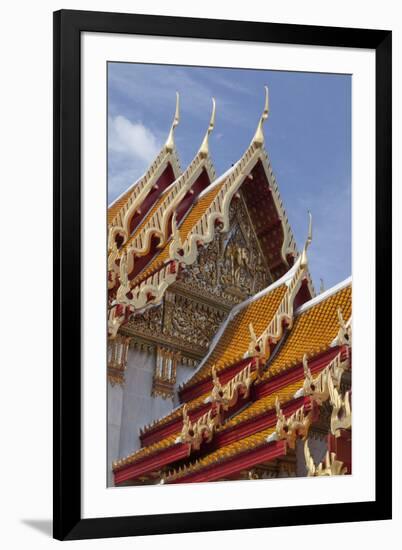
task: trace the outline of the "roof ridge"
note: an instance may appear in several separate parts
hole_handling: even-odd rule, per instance
[[[352,276],[349,277],[318,295],[301,305],[295,312],[295,316],[303,313],[312,307],[313,307],[333,295],[337,293],[347,286],[351,285],[352,281]]]

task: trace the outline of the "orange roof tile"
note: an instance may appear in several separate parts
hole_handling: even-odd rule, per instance
[[[298,380],[280,389],[276,390],[271,394],[258,400],[237,414],[220,427],[217,431],[221,432],[247,421],[264,413],[271,409],[275,408],[276,396],[282,404],[292,400],[294,395],[302,386],[304,381],[304,377],[300,377]]]
[[[176,433],[168,436],[160,441],[154,443],[146,447],[144,447],[134,452],[128,456],[122,459],[118,460],[113,463],[113,469],[114,471],[118,470],[127,465],[130,465],[137,462],[143,458],[151,456],[161,451],[174,445],[176,440],[180,433]]]
[[[310,358],[328,348],[332,341],[336,336],[339,329],[337,310],[340,306],[345,319],[349,318],[351,314],[351,285],[349,285],[296,316],[294,325],[286,340],[262,378],[267,379],[301,362],[305,352]],[[265,412],[274,406],[277,395],[282,403],[290,399],[303,383],[303,378],[254,403],[224,424],[219,430],[224,430]],[[267,322],[267,318],[261,329],[257,323],[259,310],[254,307],[241,317],[238,321],[245,333],[246,340],[248,336],[248,322],[252,321],[255,328],[263,331]],[[163,418],[154,423],[151,428],[163,425],[182,416],[182,405]],[[188,410],[192,411],[202,404],[211,392],[207,392],[187,403]],[[203,378],[207,378],[209,368],[205,365],[206,369]],[[230,328],[230,333],[237,331],[233,324]],[[315,331],[311,333],[317,325],[319,328],[319,334]],[[226,339],[231,345],[232,341],[226,334]],[[213,361],[207,363],[212,367]],[[219,342],[222,343],[222,337]]]
[[[345,321],[350,318],[352,311],[352,288],[351,283],[305,310],[307,303],[304,307],[302,313],[296,315],[292,329],[267,370],[264,374],[263,379],[269,378],[301,362],[304,354],[311,357],[327,349],[336,336],[339,330],[339,324],[337,312],[340,306]]]
[[[120,210],[125,204],[136,186],[138,182],[136,182],[130,186],[128,190],[120,197],[108,208],[107,217],[108,226],[110,225],[117,214]]]

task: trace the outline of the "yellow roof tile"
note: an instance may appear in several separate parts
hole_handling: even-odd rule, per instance
[[[175,433],[170,435],[165,438],[146,447],[144,447],[131,454],[128,456],[113,463],[113,469],[114,471],[118,470],[127,465],[131,465],[137,462],[143,458],[151,456],[165,449],[174,445],[179,433]]]
[[[108,226],[111,224],[114,218],[123,206],[124,206],[137,184],[137,182],[135,182],[128,190],[111,205],[108,209],[107,216]]]
[[[235,416],[230,419],[217,430],[221,432],[233,427],[243,422],[247,421],[264,413],[271,409],[275,408],[275,401],[277,396],[280,402],[281,403],[285,403],[293,398],[296,391],[302,387],[304,379],[304,377],[300,377],[298,380],[278,390],[276,390],[271,394],[253,403],[248,407],[240,412]]]
[[[252,450],[267,443],[266,439],[274,430],[272,427],[237,441],[233,442],[226,446],[222,447],[200,459],[196,462],[191,464],[179,473],[175,473],[173,479],[175,480],[203,469],[215,463],[224,461],[244,452]]]
[[[350,318],[352,311],[352,287],[349,283],[348,285],[309,308],[298,315],[296,315],[293,326],[286,340],[275,356],[267,371],[264,374],[263,379],[269,378],[281,372],[302,361],[304,353],[311,357],[327,349],[339,331],[339,324],[337,312],[339,306],[345,320]]]

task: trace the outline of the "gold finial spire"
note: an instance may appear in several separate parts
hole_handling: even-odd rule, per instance
[[[312,216],[310,211],[308,211],[309,218],[309,222],[308,235],[302,252],[301,265],[303,267],[307,266],[307,249],[311,243],[312,241]]]
[[[214,129],[215,121],[216,103],[214,98],[212,98],[212,111],[210,120],[208,128],[201,145],[199,151],[200,156],[203,158],[207,157],[207,156],[209,152],[209,136],[213,129]]]
[[[260,148],[264,142],[263,125],[269,114],[269,97],[268,88],[269,87],[265,86],[265,100],[264,109],[259,121],[255,134],[251,142]]]
[[[171,153],[173,151],[174,145],[174,131],[180,120],[179,105],[179,94],[180,93],[176,92],[176,105],[175,114],[171,127],[165,146],[166,151]]]

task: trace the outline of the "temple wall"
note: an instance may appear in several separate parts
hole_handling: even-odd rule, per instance
[[[107,393],[108,405],[107,412],[108,416],[107,439],[108,439],[107,454],[108,465],[107,470],[107,482],[108,486],[113,485],[113,477],[111,467],[113,461],[119,458],[120,432],[122,414],[123,394],[123,387],[117,384],[112,386],[109,381]]]
[[[159,418],[167,413],[171,410],[173,405],[171,399],[165,399],[151,396],[152,382],[155,365],[155,357],[153,352],[143,351],[134,348],[130,348],[128,358],[123,395],[123,400],[119,450],[120,458],[125,456],[140,448],[139,429],[145,425],[150,423],[153,419]]]

